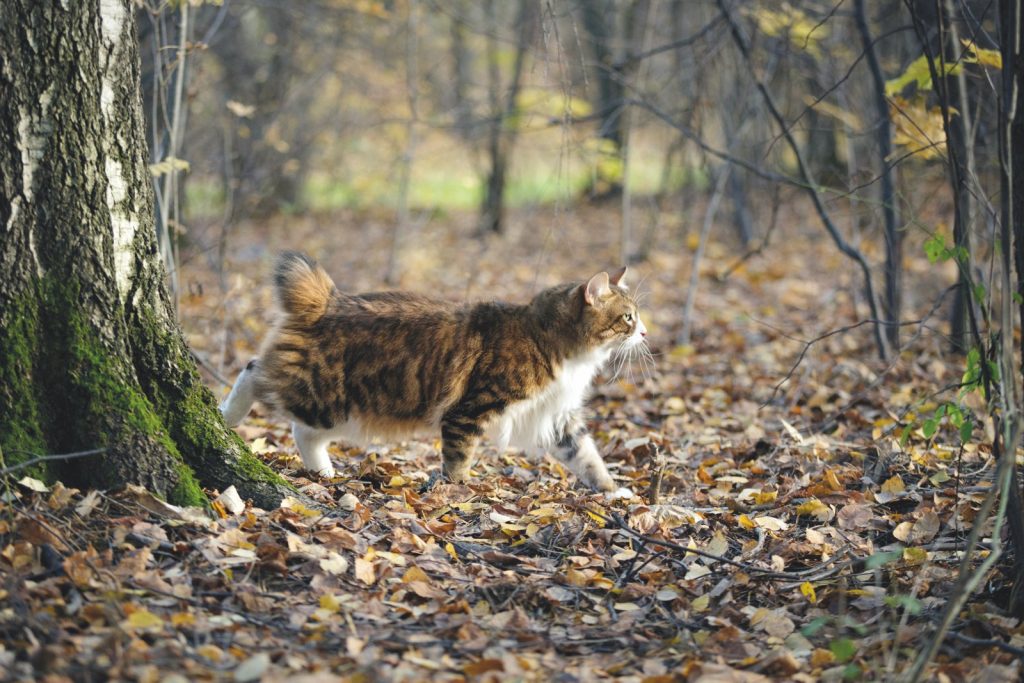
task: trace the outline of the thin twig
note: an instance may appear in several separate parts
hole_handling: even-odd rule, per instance
[[[91,450],[61,454],[57,454],[38,456],[34,457],[29,460],[7,467],[0,469],[0,476],[5,476],[12,473],[32,466],[43,462],[68,460],[82,458],[106,452],[106,448],[100,448]],[[12,450],[11,453],[16,453],[30,455],[35,455],[30,452],[16,450]],[[0,453],[0,459],[2,459],[2,453]]]
[[[691,554],[721,562],[728,565],[734,566],[746,572],[758,574],[760,578],[791,580],[804,577],[819,571],[823,568],[836,563],[835,559],[829,560],[810,568],[796,572],[781,572],[756,566],[697,549],[683,546],[668,540],[639,533],[628,526],[617,513],[612,512],[610,517],[591,507],[583,507],[587,512],[614,526],[629,536],[644,543],[658,545],[686,554]]]
[[[220,383],[229,388],[233,386],[233,384],[214,368],[203,356],[193,349],[192,348],[191,354],[196,362],[197,362],[210,373],[212,377]]]
[[[946,636],[967,644],[978,647],[994,647],[1014,655],[1020,659],[1024,659],[1024,648],[1018,647],[1004,641],[997,639],[980,639],[967,636],[955,631],[950,631]]]
[[[761,409],[770,404],[776,397],[784,384],[791,379],[794,373],[800,365],[810,348],[815,344],[833,336],[851,331],[868,324],[873,324],[880,327],[889,325],[898,326],[904,326],[919,325],[926,322],[927,318],[911,321],[893,322],[870,318],[861,320],[854,323],[828,331],[810,340],[803,340],[787,335],[787,338],[798,341],[804,345],[790,369],[786,374],[774,387],[771,395],[760,405]]]

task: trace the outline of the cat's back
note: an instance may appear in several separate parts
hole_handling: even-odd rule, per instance
[[[356,319],[368,318],[373,319],[413,319],[417,320],[432,319],[440,321],[456,320],[461,307],[452,302],[412,292],[402,291],[380,291],[357,294],[338,293],[329,306],[326,317],[336,317]]]
[[[440,342],[439,336],[456,335],[465,320],[465,311],[457,304],[417,293],[401,291],[384,291],[352,295],[339,293],[331,303],[323,317],[310,333],[324,335],[337,340],[343,339],[353,342],[363,341],[369,343],[386,345],[397,337],[406,338],[427,337]]]

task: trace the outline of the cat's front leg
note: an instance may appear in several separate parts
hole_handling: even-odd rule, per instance
[[[617,487],[596,447],[593,439],[578,416],[572,416],[562,428],[560,437],[553,450],[553,455],[587,486],[594,490],[602,492],[612,499],[633,497],[632,491],[624,487]]]

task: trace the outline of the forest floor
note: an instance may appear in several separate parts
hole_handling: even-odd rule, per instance
[[[238,430],[257,454],[324,510],[290,498],[278,509],[180,510],[143,491],[83,492],[11,479],[0,507],[0,679],[183,681],[481,680],[646,681],[891,680],[907,670],[931,635],[954,581],[967,533],[991,482],[991,426],[983,421],[977,395],[962,397],[963,409],[978,412],[973,438],[963,445],[948,416],[928,424],[964,371],[964,359],[949,354],[941,314],[928,315],[953,275],[950,265],[931,265],[920,250],[924,235],[907,235],[905,319],[929,321],[903,327],[903,354],[886,365],[876,355],[856,272],[796,203],[780,211],[770,244],[744,261],[725,227],[703,254],[690,343],[679,343],[701,213],[695,210],[686,223],[664,214],[649,255],[632,267],[657,363],[598,381],[589,407],[590,427],[614,475],[640,497],[612,504],[579,488],[556,463],[484,447],[468,484],[419,488],[440,463],[436,441],[333,448],[338,476],[328,482],[304,472],[285,422],[258,406]],[[240,224],[230,234],[223,277],[216,267],[216,248],[186,250],[182,255],[180,318],[217,396],[260,345],[270,308],[269,267],[278,250],[298,247],[320,259],[346,291],[379,290],[388,259],[389,217],[365,213]],[[398,286],[451,298],[524,300],[540,288],[618,266],[619,207],[594,206],[566,211],[517,209],[506,235],[477,239],[471,216],[429,217],[401,239]],[[1009,585],[996,571],[955,622],[925,680],[1017,681],[1024,629],[1001,611]],[[863,246],[876,262],[882,250]]]

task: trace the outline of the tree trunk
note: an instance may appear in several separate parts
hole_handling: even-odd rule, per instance
[[[102,448],[103,454],[62,464],[51,461],[33,467],[34,475],[85,487],[114,488],[136,482],[175,502],[197,504],[206,500],[201,486],[222,489],[234,484],[242,495],[265,507],[278,502],[287,484],[248,453],[242,441],[224,425],[211,394],[201,382],[186,343],[171,314],[156,242],[140,100],[139,58],[128,0],[96,0],[61,4],[51,0],[6,0],[0,7],[0,280],[0,445],[5,466],[25,461],[36,455]]]
[[[599,137],[610,142],[614,150],[619,150],[622,144],[621,111],[623,100],[623,86],[621,77],[617,72],[612,44],[614,33],[615,7],[607,2],[595,1],[582,3],[582,24],[590,41],[595,67],[594,75],[597,82],[597,109],[600,119]]]
[[[1024,193],[1020,189],[1020,180],[1024,175],[1024,83],[1024,49],[1021,25],[1024,21],[1024,11],[1021,0],[1002,0],[999,4],[1000,28],[1000,42],[1003,64],[999,113],[1000,147],[1000,211],[1004,237],[1003,248],[1008,251],[1008,239],[1012,235],[1018,314],[1024,316]],[[1024,613],[1024,506],[1019,473],[1014,471],[1008,508],[1011,542],[1014,551],[1013,586],[1011,593],[1010,612],[1019,619]],[[1005,377],[1004,385],[1017,384],[1018,390],[1009,392],[1013,396],[1020,397],[1018,378]],[[1009,443],[1002,456],[1013,459],[1017,444]],[[1017,369],[1024,376],[1024,362]],[[1016,417],[1010,410],[1006,420]],[[1013,358],[1012,352],[1005,351],[1006,356]],[[1024,337],[1019,347],[1024,350]],[[1018,326],[1024,318],[1018,318]]]
[[[968,90],[966,74],[962,68],[959,73],[945,77],[946,89],[950,105],[958,110],[958,115],[950,117],[950,129],[947,143],[951,148],[952,180],[957,198],[955,209],[957,214],[954,220],[954,241],[959,251],[973,256],[971,235],[973,231],[976,212],[975,201],[970,184],[976,176],[974,152],[974,142],[971,138],[972,99]],[[953,350],[959,353],[966,353],[972,344],[970,331],[968,306],[975,307],[970,281],[973,274],[969,272],[971,262],[961,263],[958,272],[958,285],[954,293],[954,301],[951,312],[950,336]],[[947,63],[957,63],[961,60],[963,48],[958,27],[963,19],[958,15],[953,2],[947,0],[943,9],[944,17],[939,19],[940,27],[944,26],[946,36],[945,45],[939,45],[938,50],[948,50]]]
[[[518,40],[515,60],[503,106],[500,99],[500,74],[496,35],[498,27],[495,4],[492,0],[485,5],[490,28],[488,35],[488,82],[492,118],[489,131],[488,150],[491,166],[485,185],[485,192],[481,206],[480,229],[481,234],[490,232],[499,233],[503,231],[505,193],[508,161],[518,133],[518,122],[514,120],[528,48],[531,43],[537,18],[535,14],[536,0],[520,0],[516,23]]]
[[[467,30],[464,18],[468,10],[463,3],[457,3],[450,16],[450,40],[449,49],[451,72],[450,92],[446,93],[451,99],[450,107],[454,113],[454,132],[464,141],[470,141],[474,135],[472,122],[473,114],[473,105],[468,96],[471,84],[471,66],[473,62],[473,55],[467,44],[466,37]]]
[[[231,167],[229,182],[237,186],[225,188],[225,194],[232,194],[234,217],[257,217],[270,215],[299,202],[306,171],[306,161],[312,137],[304,127],[308,92],[296,97],[297,83],[304,77],[294,48],[303,38],[295,8],[286,3],[269,3],[265,5],[236,4],[228,9],[224,25],[209,47],[220,63],[223,73],[222,86],[226,111],[230,101],[252,108],[248,113],[230,118],[232,158],[225,160]]]
[[[902,285],[903,233],[899,228],[898,211],[894,177],[896,170],[888,161],[892,153],[892,133],[888,103],[885,92],[885,81],[869,26],[865,0],[857,0],[854,6],[855,17],[872,78],[872,87],[878,124],[874,126],[880,166],[880,200],[883,217],[886,260],[885,267],[885,310],[886,320],[889,324],[885,331],[891,348],[898,352],[900,345],[899,325],[902,307]]]

